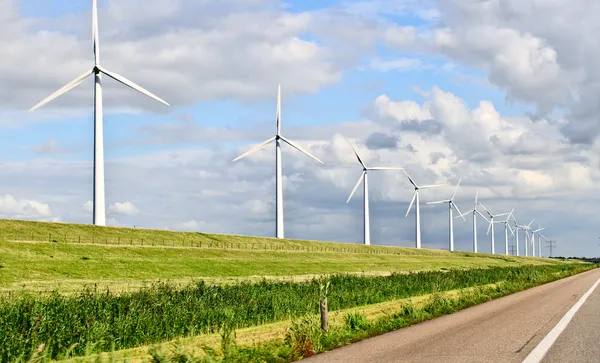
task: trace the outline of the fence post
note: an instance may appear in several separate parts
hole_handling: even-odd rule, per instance
[[[32,230],[32,238],[31,238],[33,242],[34,240],[34,233]]]
[[[18,241],[18,231],[14,232],[16,233],[15,236],[15,241]]]
[[[51,233],[49,233],[48,242],[51,242]]]
[[[79,245],[81,243],[81,239],[79,234],[78,236],[78,241]]]

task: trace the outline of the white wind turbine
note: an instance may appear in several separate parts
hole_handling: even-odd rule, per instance
[[[32,111],[44,105],[81,84],[89,76],[94,75],[95,79],[94,98],[94,152],[93,221],[94,225],[104,226],[106,224],[105,213],[104,160],[103,131],[102,73],[113,79],[157,101],[169,106],[167,102],[122,76],[107,70],[100,65],[98,21],[97,0],[92,1],[93,11],[92,31],[93,39],[93,50],[95,57],[94,67],[84,73],[30,109]]]
[[[518,240],[518,230],[523,230],[525,235],[524,247],[525,257],[528,257],[528,241],[530,240],[528,232],[529,229],[530,231],[530,227],[534,220],[533,220],[527,225],[518,225],[515,219],[515,225],[517,229],[517,242]]]
[[[505,213],[494,215],[481,203],[480,204],[485,210],[489,216],[490,218],[490,222],[486,234],[489,234],[491,228],[491,254],[495,254],[495,241],[494,222],[494,218],[506,215],[509,215],[509,213]]]
[[[405,217],[407,217],[411,210],[414,204],[415,206],[415,248],[420,249],[421,247],[421,239],[420,216],[420,207],[419,190],[443,186],[446,184],[440,184],[420,186],[415,183],[408,173],[404,169],[404,172],[410,182],[413,186],[415,191],[411,202],[407,210]]]
[[[541,228],[541,227],[538,223],[538,229],[536,230],[531,230],[532,234],[531,232],[532,253],[532,257],[536,257],[535,252],[535,234],[540,232],[546,228]],[[540,246],[539,235],[538,237],[538,257],[541,257],[541,251]]]
[[[370,245],[370,228],[369,207],[368,184],[368,170],[404,170],[403,168],[397,167],[367,167],[350,141],[348,140],[356,157],[363,168],[361,175],[359,178],[346,203],[348,203],[356,191],[363,180],[364,180],[363,187],[363,203],[364,225],[364,245]]]
[[[494,223],[499,223],[504,224],[505,240],[505,255],[509,255],[508,248],[509,245],[508,240],[509,238],[508,233],[510,229],[511,235],[515,235],[513,230],[510,226],[509,224],[509,220],[512,215],[514,211],[514,207],[508,215],[505,221],[498,221]]]
[[[318,162],[324,164],[319,159],[303,149],[295,143],[281,135],[281,85],[279,85],[278,90],[276,118],[276,135],[266,141],[234,159],[233,162],[241,159],[265,147],[272,142],[275,141],[276,145],[276,153],[275,155],[276,163],[276,228],[275,233],[277,238],[284,238],[283,200],[283,188],[282,184],[283,178],[282,171],[281,148],[281,141],[282,141]]]
[[[473,252],[476,253],[478,252],[477,243],[477,224],[476,220],[478,215],[480,216],[489,223],[489,222],[485,216],[477,210],[478,200],[478,189],[476,192],[476,196],[474,205],[473,209],[466,212],[459,216],[455,217],[456,218],[463,217],[468,214],[471,213],[473,214]]]
[[[457,211],[460,217],[465,221],[466,220],[454,202],[454,199],[458,190],[461,180],[459,179],[454,192],[452,196],[449,200],[445,200],[426,203],[429,204],[439,204],[448,203],[449,207],[449,250],[454,252],[454,245],[453,222],[453,207]]]

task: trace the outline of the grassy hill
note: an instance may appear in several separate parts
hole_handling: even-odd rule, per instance
[[[167,280],[184,283],[194,279],[206,279],[218,282],[234,279],[260,277],[282,277],[300,279],[304,276],[347,272],[385,274],[393,272],[435,269],[504,266],[517,266],[525,264],[556,264],[561,262],[543,259],[434,250],[360,245],[353,244],[295,240],[280,240],[271,238],[179,232],[133,228],[98,227],[87,225],[0,220],[0,291],[49,291],[55,289],[66,292],[79,290],[82,285],[97,284],[101,287],[123,290],[137,287],[150,281]]]

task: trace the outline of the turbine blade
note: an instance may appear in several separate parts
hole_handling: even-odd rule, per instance
[[[454,208],[459,214],[466,223],[466,220],[457,206],[454,202],[451,202],[451,204]]]
[[[453,194],[451,198],[450,199],[450,200],[454,200],[455,197],[458,190],[460,184],[462,180],[462,178],[460,178],[457,184]]]
[[[346,203],[348,203],[356,191],[363,180],[364,177],[366,172],[363,169],[363,171],[349,197]]]
[[[93,46],[93,50],[95,57],[95,65],[99,64],[100,57],[99,50],[99,38],[98,21],[98,17],[97,0],[93,0],[93,12],[92,10],[93,15],[92,28]]]
[[[515,208],[513,208],[506,219],[506,222],[508,222],[508,221],[511,217],[513,215],[514,209]]]
[[[481,203],[479,204],[483,207],[490,217],[492,216],[492,215],[488,209]]]
[[[94,73],[94,69],[91,69],[76,78],[49,96],[45,99],[34,106],[29,110],[31,112],[44,105],[65,93],[76,87],[82,83],[85,79]]]
[[[489,234],[491,227],[493,223],[490,222],[488,226],[488,228],[486,234],[487,236]]]
[[[501,213],[503,214],[499,214],[495,215],[495,217],[506,216],[504,215],[509,215],[509,213]]]
[[[477,189],[476,192],[476,196],[475,200],[474,209],[476,209],[478,201],[478,193],[479,189]]]
[[[433,185],[427,185],[419,187],[419,189],[425,189],[439,187],[447,185],[445,184],[437,184]]]
[[[474,212],[474,210],[470,210],[460,215],[455,217],[455,219],[462,217],[464,217],[464,216],[473,212]]]
[[[418,189],[419,188],[414,181],[406,171],[406,170],[403,169],[404,174],[406,175],[410,182],[414,187]]]
[[[279,83],[278,88],[277,108],[276,115],[276,123],[277,131],[278,135],[280,133],[281,125],[281,86]]]
[[[370,170],[403,170],[403,168],[399,167],[371,167],[367,169]]]
[[[535,219],[533,219],[527,226],[528,229],[530,226],[531,226]]]
[[[124,77],[116,73],[111,72],[99,66],[96,67],[103,73],[117,81],[143,94],[155,100],[168,106],[170,106],[168,103],[152,93],[131,81]]]
[[[289,145],[308,156],[309,157],[322,164],[324,163],[316,157],[311,154],[307,151],[306,151],[297,144],[287,139],[280,135],[280,138]]]
[[[234,162],[243,158],[263,148],[270,143],[275,140],[275,137],[273,137],[271,138],[259,145],[253,148],[234,159],[233,162]]]
[[[539,231],[545,230],[545,228],[542,228],[538,229],[532,232],[534,233],[541,232]]]
[[[474,211],[489,223],[490,221],[486,218],[488,217],[486,217],[481,213],[477,210]]]
[[[451,201],[449,200],[445,200],[441,201],[437,201],[425,203],[428,205],[439,204],[448,203]]]
[[[407,210],[405,217],[407,217],[416,199],[417,193],[415,190],[415,194],[414,192],[412,200]]]
[[[348,138],[346,138],[351,147],[359,162],[363,167],[365,169],[367,168],[365,164],[360,157],[357,151],[354,147],[353,145]]]

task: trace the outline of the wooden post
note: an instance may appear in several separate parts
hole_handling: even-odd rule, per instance
[[[78,239],[78,243],[80,244],[81,243],[81,239],[79,234]]]
[[[34,233],[32,230],[32,235],[31,240],[34,241]]]
[[[325,297],[320,300],[320,310],[321,324],[321,328],[326,334],[328,331],[328,307],[327,298]]]
[[[15,237],[15,241],[18,241],[18,231],[16,231]]]
[[[51,242],[51,233],[49,233],[48,243],[49,242]]]

